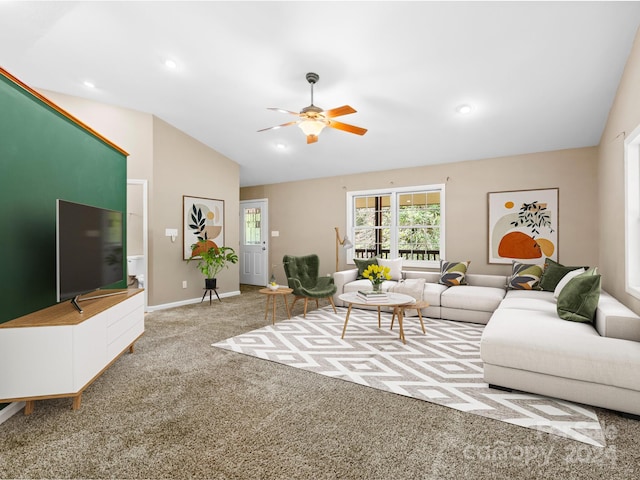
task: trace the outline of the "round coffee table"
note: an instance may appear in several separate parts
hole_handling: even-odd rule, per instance
[[[277,289],[264,288],[259,290],[259,293],[267,295],[266,307],[265,312],[265,321],[267,318],[269,309],[269,305],[272,300],[272,324],[276,325],[275,324],[276,312],[276,297],[281,296],[284,300],[286,310],[288,318],[291,318],[287,297],[287,295],[292,293],[294,291],[290,288],[284,287],[280,287]]]
[[[373,301],[367,301],[360,298],[356,292],[350,292],[339,295],[340,300],[348,304],[348,308],[341,338],[344,338],[349,318],[353,305],[361,305],[376,306],[378,313],[378,326],[380,329],[381,323],[380,315],[381,311],[381,307],[385,306],[394,308],[405,305],[409,305],[415,303],[415,299],[408,295],[396,293],[388,293],[386,298]],[[397,314],[400,333],[399,339],[406,344],[403,327],[403,309],[398,309]]]

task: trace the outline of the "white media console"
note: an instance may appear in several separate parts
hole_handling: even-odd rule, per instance
[[[80,409],[82,392],[128,349],[132,354],[134,344],[144,332],[144,297],[142,289],[123,290],[121,294],[96,297],[96,295],[120,292],[113,290],[106,290],[81,297],[83,313],[79,313],[69,302],[64,302],[31,314],[0,324],[0,403],[26,401],[25,414],[31,414],[36,400],[69,397],[73,398],[73,409]]]

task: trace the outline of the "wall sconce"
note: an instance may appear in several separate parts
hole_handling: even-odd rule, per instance
[[[347,235],[342,239],[340,238],[339,231],[338,227],[335,227],[336,237],[336,266],[335,270],[337,273],[339,266],[339,246],[342,246],[342,248],[347,249],[354,247],[352,243],[349,239]]]

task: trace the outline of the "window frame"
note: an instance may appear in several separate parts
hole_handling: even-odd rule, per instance
[[[634,130],[625,140],[624,144],[625,184],[625,292],[640,300],[640,124]]]
[[[445,225],[446,221],[445,208],[445,184],[424,185],[353,191],[346,192],[346,230],[350,240],[355,238],[354,198],[365,196],[379,196],[388,195],[390,199],[391,220],[390,231],[390,258],[398,258],[398,234],[399,230],[398,219],[398,197],[403,194],[410,193],[423,193],[438,192],[440,196],[440,250],[439,259],[445,258]],[[403,259],[403,267],[428,268],[439,268],[440,260],[411,260]],[[349,248],[345,259],[347,264],[354,265],[355,248]]]

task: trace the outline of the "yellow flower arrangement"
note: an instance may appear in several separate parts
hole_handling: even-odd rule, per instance
[[[374,286],[381,285],[384,280],[391,280],[390,269],[389,267],[384,267],[380,265],[374,264],[370,264],[367,268],[362,275],[365,278],[369,279]]]

